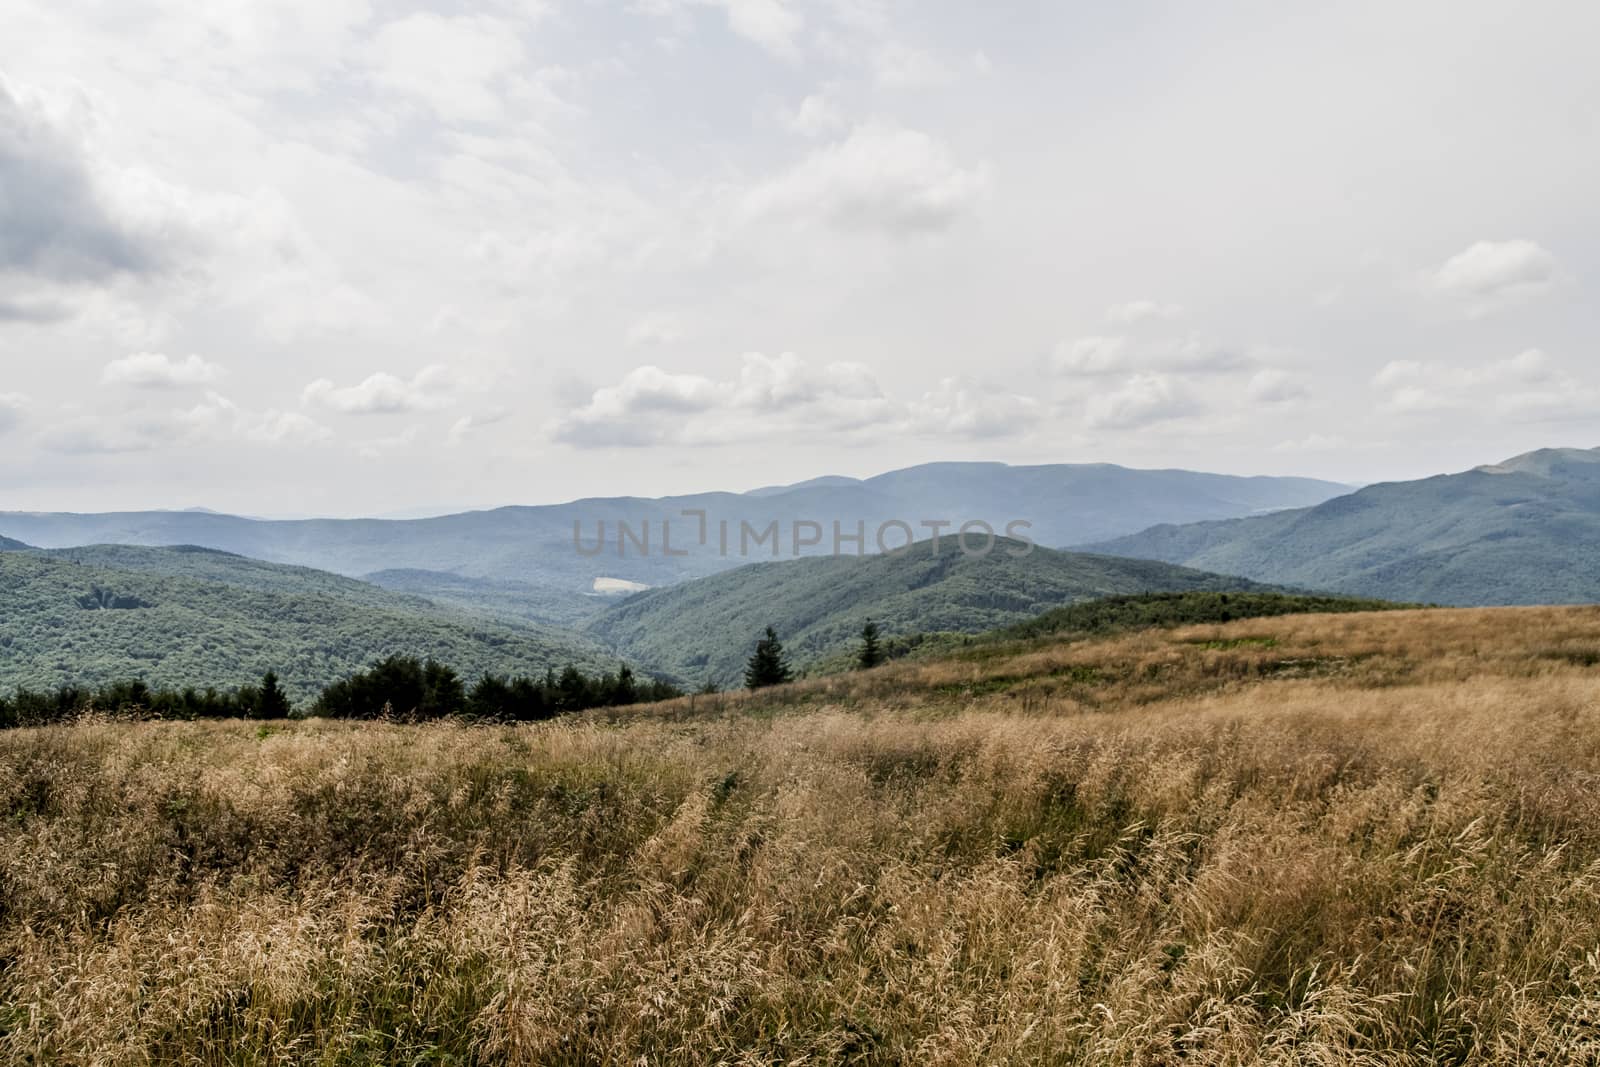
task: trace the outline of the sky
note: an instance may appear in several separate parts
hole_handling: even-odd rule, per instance
[[[378,0],[3,0],[0,80],[0,509],[93,511],[200,506],[258,515],[392,515],[592,497],[750,488],[833,473],[861,476],[929,461],[1094,462],[1371,482],[1466,469],[1542,446],[1600,446],[1600,64],[1600,5],[1589,3],[922,3],[909,0],[485,0],[472,4]]]

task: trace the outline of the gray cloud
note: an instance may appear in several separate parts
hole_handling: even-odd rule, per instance
[[[90,162],[81,144],[7,83],[0,79],[0,213],[0,271],[62,282],[100,281],[117,274],[147,274],[160,270],[166,262],[157,242],[116,217],[95,182]]]
[[[0,322],[9,322],[29,324],[46,324],[60,322],[71,317],[73,313],[71,309],[59,303],[41,299],[25,299],[21,300],[0,296]]]

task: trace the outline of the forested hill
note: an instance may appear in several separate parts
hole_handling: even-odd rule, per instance
[[[755,637],[768,625],[775,626],[796,666],[816,662],[851,646],[868,618],[878,622],[886,635],[928,631],[981,632],[1026,619],[1068,602],[1115,594],[1162,591],[1263,589],[1251,581],[1157,563],[1037,548],[1023,557],[1021,543],[1001,539],[986,557],[963,555],[954,537],[916,543],[900,555],[822,558],[753,565],[704,579],[636,595],[595,618],[586,628],[628,655],[692,681],[736,684]]]
[[[32,547],[22,542],[2,536],[0,536],[0,551],[25,551]]]
[[[1138,534],[1088,546],[1095,550],[1241,574],[1260,580],[1390,599],[1464,605],[1600,602],[1600,449],[1546,449],[1456,474],[1374,485],[1310,508],[1224,522],[1158,526]]]
[[[307,698],[322,686],[390,654],[436,657],[471,678],[483,672],[530,674],[570,664],[594,673],[616,668],[618,660],[594,639],[559,629],[486,620],[337,576],[218,554],[180,549],[94,548],[58,553],[0,551],[0,690],[95,684],[139,677],[153,686],[234,686],[257,681],[266,670],[276,671],[293,698]]]

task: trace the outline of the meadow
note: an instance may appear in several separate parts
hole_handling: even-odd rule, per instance
[[[122,722],[103,718],[0,733],[0,1060],[9,1063],[210,1064],[1379,1064],[1600,1063],[1600,608],[1534,608],[1289,616],[1081,639],[1033,638],[750,694],[699,696],[512,727],[292,721]]]

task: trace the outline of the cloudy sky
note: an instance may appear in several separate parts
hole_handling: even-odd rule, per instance
[[[1591,3],[1097,4],[883,0],[208,0],[6,0],[0,69],[0,509],[102,509],[202,506],[260,514],[356,514],[753,486],[832,473],[863,475],[930,460],[1093,461],[1370,481],[1466,468],[1542,445],[1600,445],[1600,65],[1600,6]]]

